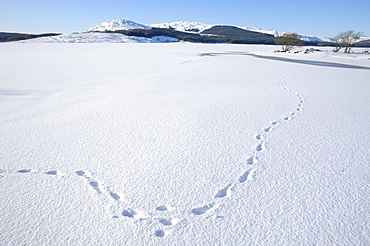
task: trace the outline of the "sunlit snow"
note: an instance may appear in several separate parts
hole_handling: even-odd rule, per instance
[[[370,134],[369,130],[370,56],[360,53],[365,49],[354,49],[352,54],[333,53],[330,48],[308,53],[274,53],[278,46],[172,43],[100,43],[96,44],[22,43],[1,43],[0,78],[0,140],[0,196],[0,245],[367,245],[369,241],[369,189]],[[331,66],[327,64],[344,64],[352,67]]]

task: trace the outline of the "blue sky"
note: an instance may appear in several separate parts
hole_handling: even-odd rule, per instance
[[[319,35],[332,37],[342,31],[352,30],[363,31],[366,36],[370,36],[370,0],[357,0],[353,1],[335,0],[312,0],[308,1],[292,0],[277,1],[273,0],[227,0],[191,0],[185,1],[177,0],[160,0],[154,1],[146,0],[35,0],[0,0],[0,31],[7,32],[39,33],[50,32],[70,33],[75,32],[81,32],[102,22],[117,19],[125,19],[137,22],[141,24],[150,24],[177,21],[193,21],[211,24],[220,24],[242,26],[251,26],[310,35]]]

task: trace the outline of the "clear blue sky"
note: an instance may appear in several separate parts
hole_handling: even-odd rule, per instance
[[[370,36],[370,0],[356,0],[352,1],[336,0],[286,0],[282,1],[274,0],[189,0],[185,1],[179,0],[0,0],[0,31],[7,32],[37,33],[52,32],[68,33],[81,32],[102,22],[117,19],[125,19],[137,22],[141,24],[150,24],[177,21],[193,21],[211,24],[220,24],[242,26],[251,26],[310,35],[319,35],[332,37],[342,31],[352,30],[363,31],[366,36]]]

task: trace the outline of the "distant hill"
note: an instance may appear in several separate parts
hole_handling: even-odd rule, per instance
[[[213,27],[218,26],[225,26],[225,25],[203,24],[205,23],[184,21],[170,22],[151,24],[146,25],[137,23],[129,20],[119,19],[115,20],[104,22],[99,25],[94,27],[87,30],[87,32],[98,31],[102,32],[107,31],[129,30],[140,29],[149,29],[153,28],[162,29],[170,29],[182,32],[195,34],[199,34]],[[273,30],[262,28],[243,26],[234,26],[234,27],[245,30],[255,32],[272,35],[276,37],[285,33],[286,32],[280,32]],[[328,43],[333,41],[332,39],[327,37],[321,36],[310,35],[298,34],[304,41],[311,44],[311,42],[314,43],[324,42]]]
[[[7,42],[31,39],[43,37],[51,37],[49,38],[44,38],[39,42],[106,42],[106,37],[111,37],[110,42],[171,42],[182,41],[202,43],[224,43],[247,44],[274,44],[274,38],[282,35],[286,32],[280,32],[268,29],[244,26],[234,26],[206,24],[198,22],[190,22],[186,21],[170,22],[146,25],[123,19],[115,19],[117,20],[107,21],[102,23],[89,29],[83,33],[66,34],[55,38],[51,36],[61,35],[56,33],[34,34],[12,33],[0,32],[0,42]],[[322,45],[325,46],[332,46],[333,39],[322,36],[308,35],[298,34],[304,42],[305,45],[312,46]],[[370,47],[370,42],[368,38],[364,38],[359,42],[355,44],[355,47]],[[99,33],[118,33],[126,35],[126,37],[114,35],[99,35]],[[94,33],[98,35],[84,35]]]
[[[87,32],[99,32],[110,31],[123,30],[142,29],[151,29],[151,27],[146,25],[141,24],[128,20],[121,19],[117,19],[115,20],[104,22],[98,25],[87,30]]]
[[[226,26],[214,26],[209,29],[205,30],[200,33],[195,33],[178,31],[173,29],[163,28],[140,29],[126,30],[117,30],[113,32],[125,34],[123,35],[132,36],[151,38],[155,36],[165,36],[175,38],[179,40],[191,42],[208,43],[224,43],[247,44],[274,44],[274,36],[272,35],[249,31],[241,29],[236,27]]]
[[[154,28],[173,29],[177,31],[195,33],[199,33],[214,26],[215,25],[201,23],[197,22],[179,21],[177,22],[170,22],[154,24],[148,25]]]
[[[252,44],[274,44],[274,37],[273,35],[257,32],[242,29],[237,27],[231,26],[214,26],[209,29],[205,30],[200,34],[205,35],[213,35],[220,38],[224,39],[225,41],[229,43]]]
[[[363,40],[358,42],[353,46],[357,47],[370,47],[370,38]]]
[[[7,42],[23,40],[31,39],[36,38],[43,37],[61,35],[59,34],[54,33],[36,34],[30,34],[14,33],[0,32],[0,42]]]

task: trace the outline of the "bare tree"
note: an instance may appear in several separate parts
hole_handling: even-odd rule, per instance
[[[303,39],[302,41],[300,37],[298,34],[294,33],[286,33],[283,35],[275,38],[275,44],[280,45],[282,45],[282,48],[283,52],[291,51],[295,46],[303,46],[304,44]]]
[[[334,36],[335,44],[335,48],[334,52],[338,52],[341,48],[345,48],[344,54],[345,53],[349,53],[352,47],[361,36],[362,34],[362,32],[356,32],[352,30],[348,31],[339,33],[335,38]]]

